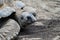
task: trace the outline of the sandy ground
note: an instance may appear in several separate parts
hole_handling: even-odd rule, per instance
[[[19,36],[18,39],[19,40],[60,40],[60,0],[20,0],[23,1],[27,6],[31,6],[37,9],[37,17],[40,21],[28,26],[22,31],[21,31]]]

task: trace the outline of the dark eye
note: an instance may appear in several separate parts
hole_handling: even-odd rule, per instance
[[[20,8],[23,9],[25,7]]]
[[[29,16],[26,17],[28,18],[26,19],[31,20],[31,17]]]
[[[20,18],[23,20],[23,17]]]
[[[35,16],[36,16],[36,13],[31,13]]]

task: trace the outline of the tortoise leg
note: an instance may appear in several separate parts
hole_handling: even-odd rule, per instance
[[[1,29],[0,27],[0,39],[3,40],[10,40],[14,37],[17,36],[20,30],[20,27],[17,22],[12,19],[9,19],[2,27]]]

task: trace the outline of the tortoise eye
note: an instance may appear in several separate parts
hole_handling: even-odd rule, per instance
[[[23,17],[20,18],[23,20]]]
[[[26,19],[31,20],[31,17],[29,16],[26,17],[28,18]]]
[[[31,13],[35,16],[36,16],[36,13]]]
[[[20,8],[23,9],[25,7]]]

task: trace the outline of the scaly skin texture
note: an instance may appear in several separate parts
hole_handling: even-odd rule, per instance
[[[6,22],[5,23],[0,30],[0,39],[3,40],[10,40],[18,35],[19,31],[20,31],[20,27],[17,22],[11,19],[10,19]]]

